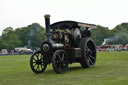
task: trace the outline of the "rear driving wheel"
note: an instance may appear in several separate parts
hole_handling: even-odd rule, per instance
[[[55,51],[55,53],[53,54],[52,61],[52,65],[55,72],[61,74],[67,71],[68,67],[68,57],[67,53],[63,50],[59,50]]]
[[[44,72],[47,66],[47,65],[44,60],[44,56],[42,54],[40,50],[37,51],[31,56],[30,61],[30,66],[33,72],[38,73],[36,74]]]
[[[81,59],[80,63],[82,67],[86,68],[89,67],[93,67],[95,65],[96,59],[96,47],[94,41],[90,38],[83,38],[80,43],[81,51]]]

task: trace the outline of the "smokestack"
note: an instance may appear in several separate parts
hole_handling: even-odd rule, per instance
[[[45,20],[45,25],[46,31],[47,39],[50,40],[50,16],[51,15],[47,14],[44,16]]]

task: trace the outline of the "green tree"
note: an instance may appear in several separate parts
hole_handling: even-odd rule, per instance
[[[7,34],[8,34],[8,33],[13,31],[13,28],[12,27],[8,27],[4,29],[2,33],[2,35]]]
[[[0,38],[0,50],[3,49],[4,49],[8,48],[8,44],[3,40]]]
[[[14,28],[8,27],[5,29],[4,30],[2,34],[2,42],[6,43],[4,44],[6,45],[2,48],[6,47],[8,49],[14,49],[16,47],[21,46],[22,42],[22,41],[18,39],[20,38],[16,35],[14,30],[12,29]]]
[[[123,44],[124,45],[128,43],[128,23],[123,23],[119,25],[117,25],[114,29],[110,30],[113,32],[114,36],[117,36],[118,37],[116,41],[115,41],[110,44]]]
[[[98,24],[97,28],[92,30],[92,37],[96,43],[96,45],[101,45],[103,43],[104,39],[110,37],[112,35],[110,31],[107,27],[99,26]]]
[[[15,31],[17,35],[18,35],[20,40],[22,41],[23,45],[22,44],[23,48],[25,45],[25,47],[34,49],[39,48],[41,43],[44,39],[46,37],[42,36],[44,35],[44,28],[37,23],[33,23],[33,24],[26,26],[28,27],[17,28]]]

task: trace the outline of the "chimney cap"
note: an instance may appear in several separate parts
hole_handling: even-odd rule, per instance
[[[50,14],[45,14],[44,16],[45,18],[49,18],[50,16]]]

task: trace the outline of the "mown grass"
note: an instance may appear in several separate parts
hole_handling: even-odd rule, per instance
[[[92,68],[85,69],[81,68],[80,64],[78,63],[73,63],[73,64],[69,66],[69,68],[67,72],[63,74],[57,74],[53,71],[52,66],[53,65],[48,66],[45,72],[41,74],[34,74],[31,70],[29,64],[30,55],[25,55],[7,56],[0,56],[0,85],[128,85],[128,52],[98,52],[96,66]]]

